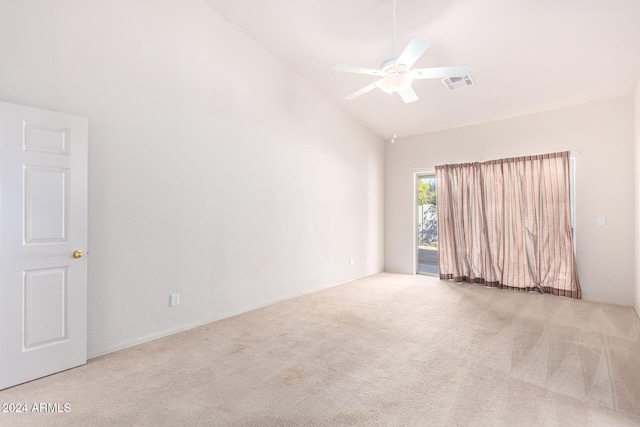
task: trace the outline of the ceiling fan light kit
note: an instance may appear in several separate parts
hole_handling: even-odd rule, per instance
[[[410,86],[413,80],[407,75],[405,74],[403,75],[390,75],[382,79],[379,84],[378,87],[385,92],[392,95],[396,95],[401,93],[406,90]]]
[[[416,37],[412,38],[400,56],[396,57],[395,42],[396,38],[395,29],[395,0],[393,0],[393,57],[382,64],[379,69],[373,69],[343,64],[335,64],[331,70],[378,76],[382,78],[375,82],[344,97],[350,100],[360,96],[378,87],[387,94],[399,95],[406,104],[415,101],[419,98],[411,86],[414,80],[434,78],[444,79],[449,78],[459,78],[467,76],[469,71],[468,65],[417,69],[411,70],[411,67],[430,46],[432,42]]]

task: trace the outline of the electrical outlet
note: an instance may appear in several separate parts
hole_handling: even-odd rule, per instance
[[[350,265],[353,265],[354,263],[354,258],[352,257],[350,257]]]
[[[175,293],[170,295],[170,306],[178,306],[180,302],[180,297],[179,293]]]

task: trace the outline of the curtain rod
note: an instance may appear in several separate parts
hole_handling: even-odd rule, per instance
[[[410,168],[411,171],[416,172],[434,172],[435,170],[435,166],[429,166],[425,167],[415,168]],[[580,155],[582,151],[570,151],[570,158],[574,158]],[[526,156],[520,156],[523,157],[528,157]],[[468,163],[470,162],[465,162]]]

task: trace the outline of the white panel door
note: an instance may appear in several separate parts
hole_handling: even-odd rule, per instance
[[[80,117],[0,102],[0,390],[86,363],[86,327],[87,263],[85,254],[87,242],[87,119]]]

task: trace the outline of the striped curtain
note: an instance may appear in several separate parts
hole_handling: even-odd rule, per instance
[[[441,279],[484,284],[488,286],[524,291],[535,291],[575,298],[581,297],[573,247],[570,211],[569,152],[505,159],[486,162],[436,166],[438,229],[438,260]]]

